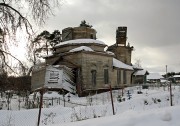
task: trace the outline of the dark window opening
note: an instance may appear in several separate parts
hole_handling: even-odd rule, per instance
[[[117,70],[117,84],[120,85],[121,83],[121,70]]]
[[[92,33],[90,36],[91,40],[92,39],[94,38]]]
[[[123,74],[123,83],[126,84],[127,83],[126,76],[126,71],[124,69]]]
[[[92,85],[95,86],[96,84],[96,70],[92,70],[91,72],[92,76]]]
[[[108,69],[104,69],[104,83],[107,84],[109,83],[109,76]]]

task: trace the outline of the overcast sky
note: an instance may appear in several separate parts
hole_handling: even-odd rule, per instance
[[[116,29],[119,26],[127,26],[127,34],[128,38],[127,40],[135,49],[132,54],[132,63],[135,63],[136,59],[140,59],[142,67],[150,72],[162,72],[162,73],[166,71],[165,67],[167,64],[168,72],[180,72],[180,33],[180,0],[66,0],[60,8],[55,10],[55,16],[48,19],[44,29],[52,31],[57,29],[61,31],[63,29],[67,27],[74,27],[78,26],[82,20],[86,20],[97,32],[97,36],[98,40],[104,41],[107,45],[111,45],[115,43],[115,39]]]

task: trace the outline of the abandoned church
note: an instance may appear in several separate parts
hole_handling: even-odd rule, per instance
[[[109,90],[109,85],[111,85],[112,89],[120,89],[124,87],[130,86],[132,82],[132,78],[133,68],[131,62],[131,53],[133,49],[133,46],[126,42],[127,38],[127,27],[123,26],[116,29],[116,41],[112,46],[108,46],[103,42],[96,39],[96,30],[94,29],[84,21],[82,21],[79,27],[69,27],[62,30],[62,39],[60,43],[54,46],[54,50],[53,54],[45,57],[45,65],[40,67],[34,67],[32,74],[32,91],[40,88],[59,89],[63,89],[67,91],[72,91],[72,90],[80,96],[84,96],[90,94],[88,93],[101,92]],[[106,46],[107,50],[104,50]]]

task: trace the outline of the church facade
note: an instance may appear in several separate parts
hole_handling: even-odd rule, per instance
[[[131,76],[133,72],[133,68],[131,64],[131,51],[134,49],[128,44],[126,44],[127,34],[127,27],[118,27],[116,33],[116,43],[109,47],[105,43],[96,39],[96,30],[89,25],[85,22],[81,22],[80,26],[76,27],[69,27],[62,30],[62,41],[54,47],[54,51],[53,55],[45,57],[46,65],[64,65],[69,68],[73,69],[74,81],[76,89],[76,93],[80,96],[84,96],[90,93],[101,92],[109,90],[109,85],[111,85],[112,89],[120,89],[131,85]],[[105,47],[109,48],[105,51]]]

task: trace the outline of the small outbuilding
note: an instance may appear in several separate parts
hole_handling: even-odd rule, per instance
[[[160,83],[161,79],[165,78],[164,77],[158,73],[149,73],[149,75],[147,75],[147,81],[151,83]]]

